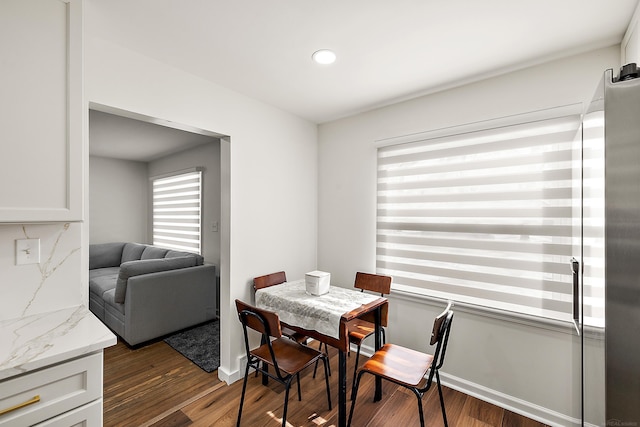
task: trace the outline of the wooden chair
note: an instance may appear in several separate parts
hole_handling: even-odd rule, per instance
[[[348,422],[350,426],[355,406],[360,379],[366,372],[412,390],[417,397],[420,420],[420,425],[424,427],[424,418],[422,404],[422,396],[431,387],[434,374],[436,378],[442,413],[445,427],[448,426],[439,373],[439,369],[443,366],[452,320],[454,314],[451,310],[452,304],[450,302],[446,309],[435,318],[431,335],[430,344],[437,346],[433,355],[423,353],[397,345],[386,344],[379,350],[359,369],[356,381]],[[428,377],[424,378],[428,371]]]
[[[253,280],[254,291],[260,289],[280,284],[286,282],[286,275],[284,271],[273,273],[257,277]],[[302,344],[306,344],[309,337],[303,334],[297,332],[284,325],[281,324],[281,329],[283,335]],[[328,345],[324,343],[325,353],[328,357]],[[314,369],[313,378],[316,378],[317,363]],[[319,351],[322,349],[322,343],[320,343]],[[329,366],[329,375],[331,375],[331,370]]]
[[[279,272],[273,273],[257,277],[253,279],[253,283],[254,291],[283,283],[287,281],[285,271],[281,271]],[[308,337],[295,331],[283,325],[281,325],[282,336],[283,335],[299,343],[306,343]]]
[[[286,421],[289,392],[292,381],[296,377],[298,385],[298,397],[301,401],[300,372],[320,360],[324,362],[327,394],[329,409],[331,411],[331,401],[328,374],[328,360],[325,354],[287,338],[282,338],[279,318],[276,313],[254,307],[239,300],[235,301],[239,319],[243,326],[245,346],[247,361],[237,421],[237,427],[240,425],[249,369],[253,368],[257,371],[279,382],[285,386],[284,408],[282,418],[282,427],[286,427]],[[252,329],[262,334],[262,345],[252,351],[249,347],[248,329]],[[275,373],[271,374],[264,366],[270,366],[274,368]]]
[[[352,397],[355,384],[355,379],[357,371],[362,342],[368,337],[375,333],[375,326],[372,322],[362,319],[357,318],[348,322],[347,326],[349,341],[357,346],[355,365],[352,386]],[[366,290],[378,293],[382,296],[390,293],[392,278],[388,276],[357,272],[356,275],[354,286],[362,291]],[[386,340],[385,331],[382,327],[382,343],[384,344]]]

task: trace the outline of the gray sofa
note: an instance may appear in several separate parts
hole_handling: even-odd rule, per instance
[[[192,253],[169,250],[145,244],[117,242],[89,245],[89,309],[105,324],[131,346],[216,318],[216,266],[203,264],[203,257]]]

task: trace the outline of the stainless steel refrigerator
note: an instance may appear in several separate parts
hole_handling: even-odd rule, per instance
[[[640,426],[640,80],[636,63],[623,66],[617,76],[612,70],[607,70],[586,116],[600,113],[604,124],[604,300],[604,384],[606,425]],[[591,366],[584,364],[587,374]]]

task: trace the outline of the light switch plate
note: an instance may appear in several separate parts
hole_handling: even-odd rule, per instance
[[[40,239],[17,239],[16,242],[16,265],[35,264],[40,263]]]

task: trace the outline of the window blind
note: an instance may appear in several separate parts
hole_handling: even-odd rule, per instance
[[[153,195],[153,244],[163,247],[178,250],[193,252],[199,254],[201,253],[201,216],[202,194],[202,174],[200,170],[196,170],[165,177],[152,179]]]
[[[376,262],[378,272],[393,276],[393,288],[482,306],[549,318],[570,321],[572,310],[572,275],[570,264],[571,256],[579,256],[582,210],[598,211],[592,202],[581,204],[582,156],[578,134],[580,127],[580,115],[562,117],[378,148],[377,196],[377,235]],[[592,320],[599,317],[599,294],[603,284],[589,279],[589,288],[585,287],[585,316]],[[599,219],[587,224],[585,234],[598,234]],[[602,260],[590,263],[590,275],[599,276]],[[589,198],[598,199],[599,183],[591,182]],[[601,155],[595,150],[585,150],[585,158],[593,159]],[[598,247],[593,247],[585,257],[601,257]]]

